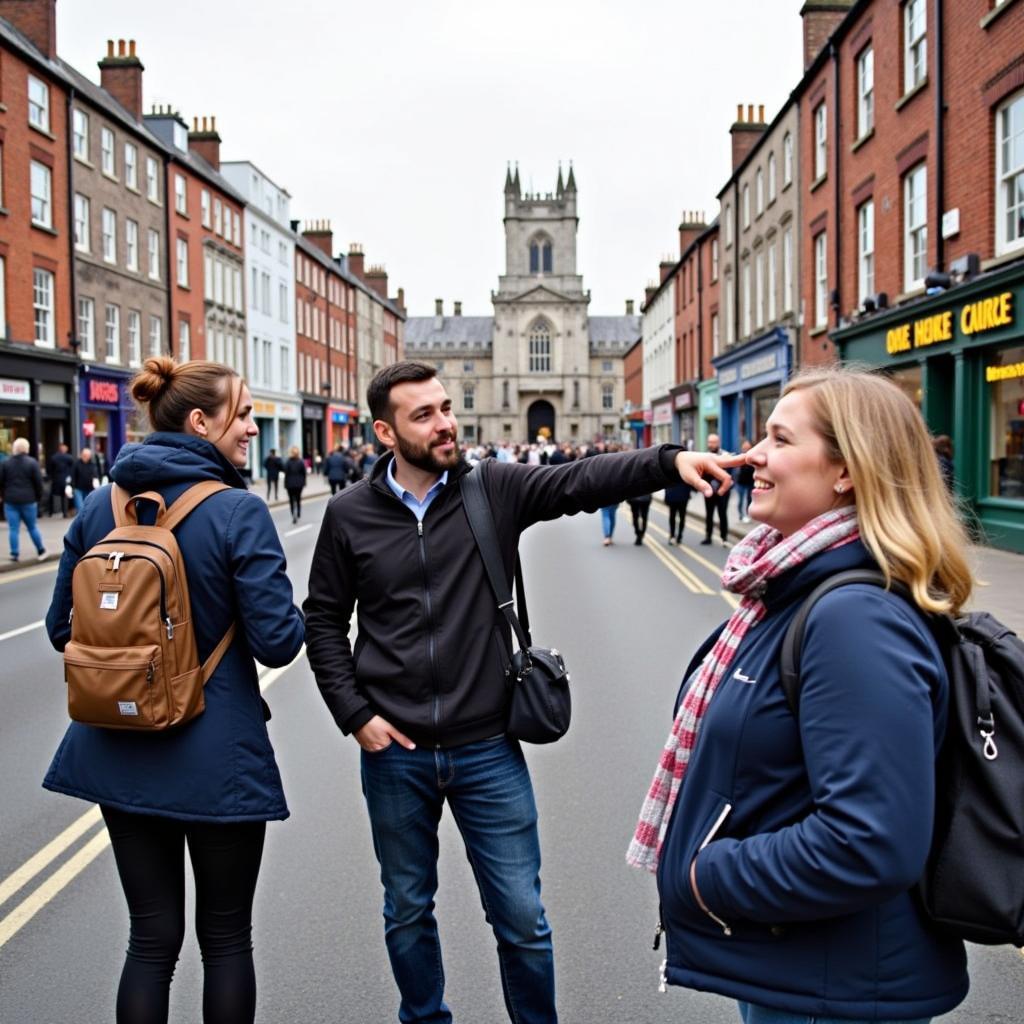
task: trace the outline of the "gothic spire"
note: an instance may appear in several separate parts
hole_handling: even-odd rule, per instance
[[[516,162],[513,180],[513,187],[517,196],[521,195],[521,188],[518,164],[518,162]]]
[[[558,170],[558,175],[556,189],[556,196],[561,197],[565,189],[563,179],[561,163],[559,163]]]
[[[575,193],[577,190],[572,163],[570,160],[570,166],[567,181],[565,187],[565,191]]]
[[[513,194],[515,190],[512,177],[511,168],[511,162],[507,163],[506,179],[504,189],[506,195]]]

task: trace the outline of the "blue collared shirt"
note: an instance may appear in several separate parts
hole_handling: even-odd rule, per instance
[[[431,503],[448,481],[448,471],[444,471],[438,480],[428,491],[421,502],[415,495],[402,487],[395,478],[394,473],[395,462],[393,457],[389,462],[386,474],[387,483],[396,495],[414,514],[419,522],[422,521]]]

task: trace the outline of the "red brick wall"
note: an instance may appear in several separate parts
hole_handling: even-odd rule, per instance
[[[700,360],[698,376],[702,379],[711,379],[715,372],[711,362],[712,354],[712,315],[719,314],[720,342],[723,349],[725,344],[725,318],[720,308],[720,296],[721,274],[724,267],[724,254],[719,230],[715,229],[703,239],[700,249],[703,291],[701,313],[701,328],[702,338],[696,339],[695,347],[699,350],[695,358]],[[719,246],[719,276],[713,280],[713,243],[716,239]]]
[[[624,398],[631,403],[634,409],[642,409],[643,401],[643,344],[639,343],[634,345],[625,353],[623,366],[624,378]]]

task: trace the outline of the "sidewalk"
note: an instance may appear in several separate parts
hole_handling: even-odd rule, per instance
[[[74,517],[65,518],[59,515],[38,518],[37,523],[46,551],[44,562],[51,562],[59,559],[63,551],[63,537]],[[0,522],[0,573],[16,571],[37,565],[36,551],[26,531],[22,526],[20,538],[20,561],[16,563],[9,561],[8,527],[6,522]],[[310,474],[302,496],[306,500],[330,493],[330,488],[324,476]],[[266,482],[258,479],[253,482],[251,490],[266,501]],[[272,508],[289,505],[283,486],[279,492],[284,497],[267,503]]]

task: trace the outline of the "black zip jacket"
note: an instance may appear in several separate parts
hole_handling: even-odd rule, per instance
[[[41,472],[38,462],[32,457],[26,454],[18,454],[9,457],[0,464],[0,493],[7,504],[22,505],[37,503],[42,500],[43,489]]]
[[[448,747],[477,741],[505,731],[508,697],[506,671],[512,650],[511,630],[498,608],[462,506],[459,479],[470,468],[463,462],[454,467],[420,524],[384,479],[391,455],[378,459],[371,476],[340,492],[328,505],[312,561],[305,611],[307,654],[323,698],[343,733],[355,732],[378,713],[420,745]],[[535,522],[599,508],[680,481],[674,467],[675,445],[606,455],[558,466],[530,466],[486,460],[481,466],[507,574],[511,580],[520,533]],[[358,601],[358,635],[353,648],[349,641],[350,619]]]

